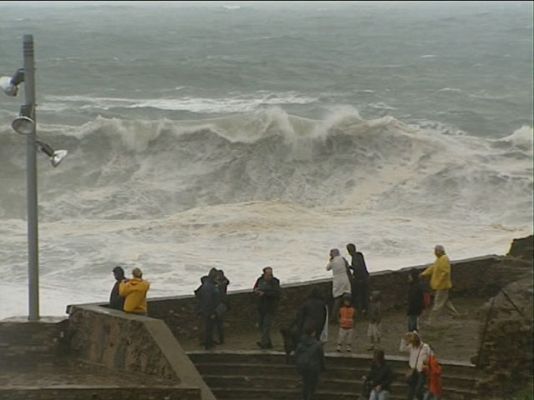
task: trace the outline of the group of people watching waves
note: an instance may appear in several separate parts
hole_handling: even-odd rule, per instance
[[[201,284],[194,292],[198,300],[197,314],[203,319],[204,330],[203,343],[206,350],[212,349],[215,344],[224,344],[224,323],[223,319],[224,315],[228,309],[226,298],[227,292],[227,288],[230,282],[225,276],[223,271],[212,267],[207,276],[201,277]],[[214,330],[217,330],[218,341],[213,340]]]
[[[384,351],[381,347],[381,296],[378,290],[370,290],[369,275],[363,254],[356,250],[355,244],[349,243],[346,247],[351,262],[341,256],[339,249],[331,249],[326,269],[333,273],[331,308],[318,289],[314,288],[303,304],[297,308],[295,318],[296,338],[294,346],[296,365],[303,381],[303,396],[305,400],[311,399],[318,385],[320,373],[324,370],[324,346],[328,339],[328,322],[338,326],[337,351],[352,351],[355,321],[366,319],[368,323],[367,335],[370,342],[369,350],[374,350],[370,371],[365,377],[365,398],[372,400],[386,400],[389,396],[393,374],[386,361]],[[450,262],[443,246],[438,245],[433,249],[437,260],[422,272],[415,269],[409,271],[407,290],[407,333],[403,335],[400,350],[409,352],[409,373],[405,376],[408,387],[408,400],[438,399],[441,394],[441,368],[430,346],[422,341],[420,321],[423,310],[429,306],[423,278],[429,278],[430,286],[434,292],[434,300],[426,324],[432,327],[439,312],[446,309],[455,316],[460,315],[448,297],[448,292],[452,286]],[[197,311],[203,322],[203,343],[206,350],[212,349],[215,345],[224,343],[224,315],[228,311],[227,290],[229,282],[223,271],[212,268],[207,275],[201,278],[201,284],[195,291],[198,306]],[[272,267],[265,267],[252,288],[257,301],[258,321],[260,339],[256,344],[262,349],[273,349],[271,333],[281,295],[280,281],[274,276]],[[110,297],[110,306],[131,313],[146,314],[146,293],[151,285],[143,279],[140,268],[133,269],[131,279],[126,279],[122,267],[116,267],[113,271],[116,281]]]

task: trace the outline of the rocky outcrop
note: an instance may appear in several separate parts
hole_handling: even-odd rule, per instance
[[[532,381],[533,369],[533,280],[532,271],[522,279],[508,285],[487,303],[485,309],[485,320],[481,326],[479,351],[472,361],[486,373],[486,378],[479,383],[478,389],[482,398],[490,398],[494,396],[498,398],[509,398],[512,393]]]
[[[524,238],[514,239],[511,245],[508,255],[509,256],[518,258],[532,262],[534,255],[534,239],[533,235]]]

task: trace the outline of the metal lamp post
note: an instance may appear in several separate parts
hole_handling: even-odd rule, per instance
[[[29,311],[28,320],[35,321],[39,320],[39,273],[38,240],[38,202],[37,195],[36,134],[35,101],[35,77],[34,54],[33,35],[24,35],[23,40],[23,55],[25,88],[25,105],[30,114],[29,116],[34,122],[31,126],[30,132],[26,135],[27,181],[27,205],[28,249]]]
[[[26,137],[27,211],[28,249],[29,310],[28,320],[33,321],[39,321],[39,273],[38,240],[38,217],[36,153],[38,149],[48,156],[53,167],[58,166],[68,153],[66,150],[55,150],[48,144],[38,139],[36,134],[35,97],[35,79],[33,35],[23,35],[23,59],[24,67],[17,70],[13,77],[0,77],[0,88],[9,96],[16,96],[18,92],[18,86],[21,82],[25,82],[25,104],[21,106],[20,116],[11,123],[14,131]]]

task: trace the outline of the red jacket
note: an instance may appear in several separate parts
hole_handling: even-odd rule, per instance
[[[434,355],[430,355],[428,359],[428,365],[426,371],[428,383],[428,389],[434,396],[438,397],[442,397],[442,383],[441,379],[442,373],[442,368]]]

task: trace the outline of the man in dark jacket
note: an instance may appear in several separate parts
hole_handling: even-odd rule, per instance
[[[315,331],[313,325],[305,325],[304,331],[304,335],[302,336],[295,352],[295,359],[298,373],[302,376],[303,384],[303,400],[311,400],[314,393],[315,393],[319,380],[320,371],[321,372],[325,370],[324,356],[323,348],[319,341],[315,339]]]
[[[280,293],[280,284],[278,279],[273,276],[273,271],[271,267],[265,267],[263,270],[263,275],[259,278],[257,280],[254,286],[254,292],[258,298],[259,326],[261,333],[261,340],[256,344],[263,349],[270,349],[273,347],[271,342],[270,331],[271,327],[278,304]]]
[[[116,281],[113,287],[110,295],[109,306],[111,308],[119,310],[123,310],[125,298],[119,295],[119,288],[120,284],[125,278],[125,274],[124,269],[120,266],[116,266],[112,271],[114,275]]]
[[[198,301],[198,311],[202,318],[204,323],[204,345],[206,350],[212,349],[214,347],[213,336],[213,332],[217,317],[216,310],[219,303],[219,294],[214,282],[215,275],[210,270],[210,274],[201,278],[201,286],[195,291]]]
[[[408,308],[407,312],[408,320],[408,332],[418,331],[418,319],[422,312],[424,308],[424,293],[422,284],[419,278],[419,273],[416,269],[412,269],[409,274],[408,278],[409,282],[408,299]]]
[[[356,309],[363,315],[367,314],[368,309],[369,287],[368,283],[369,275],[363,254],[357,251],[356,247],[353,243],[349,243],[346,247],[348,252],[351,256],[351,262],[350,269],[352,270],[353,278],[353,288],[352,292],[353,296],[353,303]]]
[[[370,400],[384,400],[388,398],[391,390],[391,385],[393,378],[393,373],[390,367],[385,362],[384,350],[375,350],[373,360],[370,371],[367,377],[364,377],[364,390],[367,392],[363,395]]]
[[[299,309],[297,312],[296,320],[298,335],[299,339],[303,335],[305,326],[311,325],[314,329],[316,339],[319,340],[325,324],[327,314],[326,309],[326,305],[320,292],[317,288],[314,288],[305,302]]]

